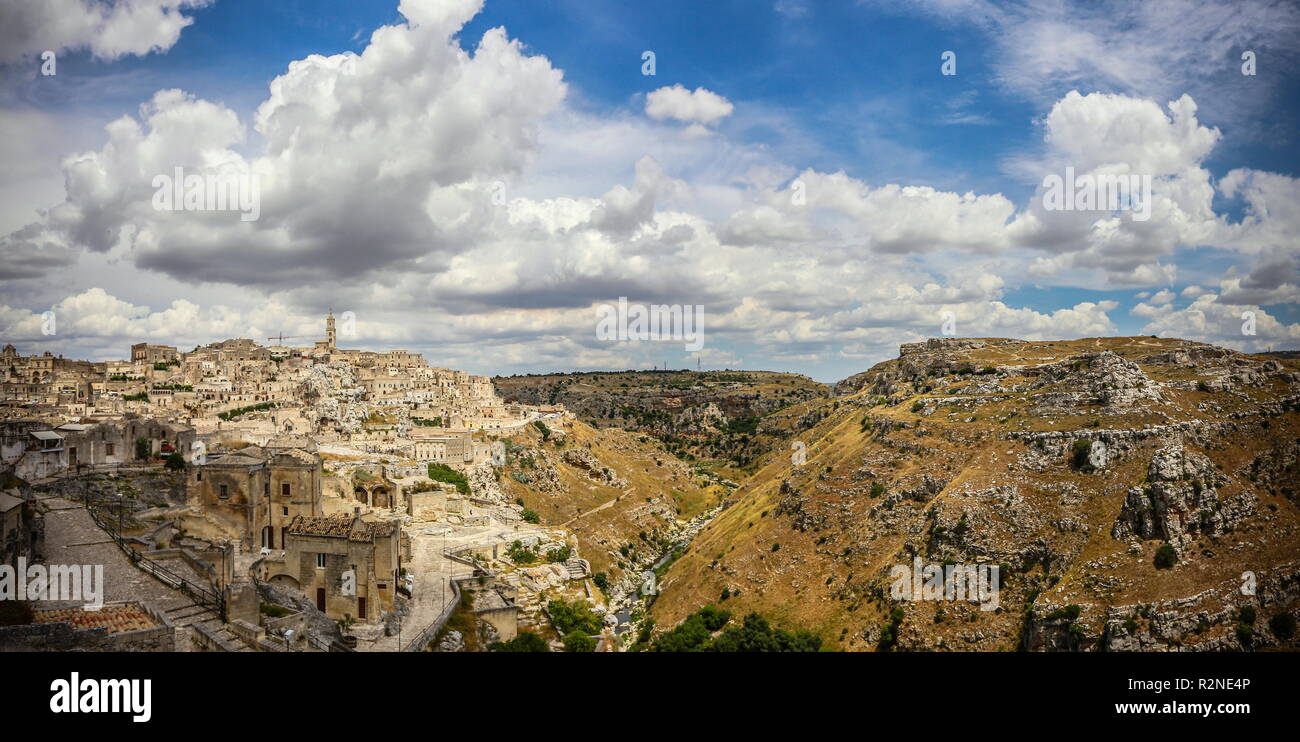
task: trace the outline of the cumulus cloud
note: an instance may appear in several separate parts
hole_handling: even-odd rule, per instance
[[[183,12],[208,5],[209,0],[6,0],[0,7],[0,63],[10,63],[37,56],[47,50],[57,53],[87,49],[97,59],[111,61],[130,55],[141,56],[170,49],[178,40],[183,29],[193,23],[193,18]]]
[[[349,277],[388,267],[434,270],[469,242],[491,208],[490,189],[521,170],[535,153],[538,121],[557,106],[566,92],[560,74],[543,57],[529,56],[499,28],[486,31],[472,53],[464,52],[452,37],[480,8],[481,2],[405,1],[399,7],[408,23],[377,29],[362,54],[314,55],[290,64],[287,72],[275,79],[253,122],[266,147],[259,156],[246,158],[234,149],[245,141],[246,129],[232,110],[177,90],[160,91],[133,117],[124,117],[108,125],[105,148],[65,159],[67,198],[42,221],[0,241],[0,253],[28,256],[44,246],[129,250],[136,265],[188,280],[270,284]],[[199,174],[227,172],[258,180],[261,200],[259,220],[244,221],[234,212],[159,211],[153,207],[154,176],[172,174],[177,167]]]
[[[1237,308],[1296,300],[1295,180],[1258,170],[1235,170],[1215,185],[1203,165],[1223,136],[1199,120],[1196,101],[1182,96],[1166,104],[1116,94],[1066,94],[1042,117],[1042,141],[1028,143],[1019,167],[1035,183],[1070,164],[1079,171],[1152,175],[1152,219],[1140,223],[1128,213],[1048,211],[1039,192],[1020,205],[1007,196],[904,182],[876,182],[781,161],[768,149],[726,137],[664,137],[663,120],[710,127],[732,113],[731,102],[707,89],[663,88],[646,97],[646,118],[631,110],[604,116],[568,107],[562,73],[498,29],[488,30],[465,52],[457,36],[482,3],[403,0],[405,22],[377,29],[360,55],[307,56],[274,80],[252,120],[179,90],[160,90],[137,111],[108,125],[104,146],[63,160],[66,199],[33,223],[0,239],[0,280],[52,305],[61,318],[58,338],[40,336],[38,311],[15,306],[0,307],[0,333],[31,344],[98,357],[121,357],[127,340],[195,344],[228,336],[313,335],[326,306],[358,310],[357,347],[409,347],[437,363],[476,370],[637,367],[665,360],[662,345],[608,343],[595,336],[593,306],[614,300],[706,306],[705,364],[820,365],[842,376],[897,352],[897,345],[940,333],[943,312],[953,312],[961,335],[999,335],[1039,339],[1113,334],[1115,301],[1036,309],[1013,306],[1005,294],[1030,279],[1056,285],[1149,287],[1133,314],[1158,331],[1198,338]],[[236,213],[154,210],[152,178],[174,170],[257,176],[262,216],[247,223]],[[1194,247],[1245,261],[1220,282],[1181,291],[1200,315],[1174,296],[1179,252]],[[116,275],[163,274],[170,286],[161,302],[84,281],[69,289],[63,277],[77,260]],[[181,298],[183,281],[230,300],[228,307]],[[1212,209],[1215,195],[1240,201],[1242,218],[1232,223]],[[1267,330],[1280,338],[1293,330],[1275,321]]]
[[[1286,324],[1256,305],[1231,303],[1214,294],[1206,294],[1198,297],[1184,309],[1158,312],[1147,315],[1153,319],[1141,330],[1145,334],[1156,334],[1163,337],[1192,338],[1244,351],[1261,351],[1271,348],[1295,348],[1300,342],[1300,323]],[[1254,334],[1246,334],[1253,329]]]
[[[692,92],[680,84],[658,88],[646,95],[645,111],[648,116],[657,121],[669,119],[692,124],[711,126],[730,115],[734,108],[733,104],[724,97],[699,86]]]

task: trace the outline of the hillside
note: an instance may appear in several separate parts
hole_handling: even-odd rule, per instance
[[[801,403],[830,397],[831,388],[802,375],[759,371],[626,371],[497,377],[492,380],[497,391],[506,401],[537,405],[560,404],[588,424],[601,428],[619,428],[646,434],[662,441],[667,451],[687,461],[699,463],[727,479],[747,476],[755,460],[770,449],[775,440],[758,427],[759,420],[777,411]]]
[[[641,570],[653,563],[674,544],[693,534],[690,524],[718,506],[729,490],[709,475],[696,470],[666,452],[653,441],[618,429],[597,429],[577,420],[550,427],[528,426],[502,439],[506,444],[506,463],[497,470],[497,483],[505,497],[536,513],[541,524],[565,527],[578,538],[579,554],[590,562],[592,573],[604,573],[608,592],[616,597],[635,591]]]
[[[1278,613],[1297,611],[1300,588],[1300,361],[1248,355],[1182,340],[1136,337],[1034,342],[1000,339],[938,339],[902,346],[900,356],[836,384],[836,399],[816,398],[766,416],[758,427],[784,442],[755,462],[756,473],[731,494],[724,509],[667,571],[651,612],[659,627],[670,627],[703,605],[716,602],[739,615],[756,609],[779,626],[812,630],[832,649],[1105,650],[1295,648]],[[996,611],[966,600],[890,600],[890,567],[912,564],[915,556],[926,564],[998,564],[1001,584]],[[1157,550],[1166,545],[1162,559],[1177,560],[1170,568],[1155,566]]]

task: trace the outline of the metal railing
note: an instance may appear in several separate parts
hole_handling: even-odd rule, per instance
[[[226,621],[226,605],[224,596],[220,591],[201,584],[174,572],[155,560],[151,559],[137,551],[123,538],[111,522],[106,520],[92,507],[86,502],[86,510],[92,519],[117,545],[134,565],[145,571],[199,603],[215,609],[222,620]]]

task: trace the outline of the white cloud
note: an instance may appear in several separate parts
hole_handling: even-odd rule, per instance
[[[662,87],[646,95],[645,113],[656,121],[671,119],[687,123],[711,126],[730,115],[735,107],[726,98],[701,87],[691,91],[679,84]]]
[[[178,40],[183,29],[193,23],[193,18],[182,12],[207,5],[209,0],[6,0],[0,7],[0,63],[10,63],[37,56],[47,50],[59,53],[88,49],[95,58],[110,61],[129,55],[141,56],[170,49]]]
[[[1244,218],[1234,225],[1212,210],[1214,187],[1203,164],[1222,136],[1198,120],[1196,102],[1183,96],[1167,105],[1118,95],[1065,95],[1042,120],[1043,139],[1021,163],[1034,182],[1069,163],[1081,171],[1150,172],[1155,196],[1149,223],[1116,213],[1046,212],[1038,195],[1020,206],[1002,193],[965,192],[921,183],[875,182],[784,162],[769,150],[710,130],[709,137],[664,136],[666,119],[707,128],[733,112],[730,102],[704,89],[664,88],[646,97],[647,119],[634,110],[598,114],[566,106],[563,73],[493,28],[467,53],[454,37],[481,3],[406,0],[400,7],[408,22],[378,29],[361,55],[308,56],[275,79],[251,123],[259,137],[251,151],[244,122],[229,108],[174,90],[159,91],[137,114],[110,123],[102,147],[64,160],[66,198],[42,218],[0,240],[6,307],[0,309],[0,329],[9,337],[71,355],[122,357],[128,339],[195,344],[225,337],[315,333],[326,306],[358,310],[360,346],[424,349],[436,363],[484,371],[590,367],[621,368],[690,359],[655,346],[603,343],[594,336],[593,304],[617,299],[707,307],[705,364],[824,364],[846,374],[897,352],[897,344],[939,334],[942,310],[955,313],[959,334],[1051,338],[1114,334],[1113,301],[1038,310],[1008,305],[1004,294],[1031,279],[1051,285],[1172,287],[1182,251],[1201,248],[1254,261],[1221,278],[1194,277],[1218,293],[1187,287],[1183,298],[1243,306],[1296,301],[1294,179],[1258,171],[1235,171],[1218,184],[1222,196],[1242,199]],[[234,214],[154,211],[150,178],[178,166],[256,173],[262,182],[261,220],[246,224]],[[1160,289],[1131,311],[1154,326],[1198,339],[1213,327],[1176,308],[1172,289]],[[40,337],[36,310],[53,304],[61,318],[59,337]],[[139,286],[141,273],[162,278],[156,292]]]

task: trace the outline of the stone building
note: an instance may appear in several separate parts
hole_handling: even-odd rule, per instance
[[[8,490],[0,491],[0,564],[7,564],[17,569],[19,557],[31,560],[37,552],[37,544],[36,513],[33,500],[28,497],[18,487]]]
[[[269,549],[283,548],[289,525],[298,516],[321,515],[321,492],[322,462],[317,454],[297,448],[264,449],[253,445],[236,451],[208,459],[206,463],[192,467],[187,482],[187,500],[191,506],[199,507],[223,526],[231,537],[240,539],[246,548],[265,547]]]
[[[133,364],[149,364],[178,362],[180,358],[178,350],[175,346],[154,345],[143,343],[131,345],[131,360]]]
[[[365,621],[377,621],[392,609],[401,571],[400,530],[396,521],[365,522],[358,513],[350,514],[341,513],[322,517],[298,516],[289,525],[284,555],[269,562],[269,582],[301,589],[329,617],[340,620],[346,615]]]

